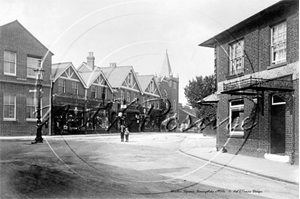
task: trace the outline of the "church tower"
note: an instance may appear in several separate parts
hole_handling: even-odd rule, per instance
[[[173,112],[178,114],[179,93],[179,77],[174,77],[173,74],[169,58],[167,50],[166,52],[165,59],[164,59],[160,74],[159,73],[158,82],[162,96],[162,97],[166,97],[170,100],[172,107]]]

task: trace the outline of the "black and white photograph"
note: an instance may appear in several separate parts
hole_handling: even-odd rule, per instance
[[[213,199],[217,198],[240,199],[299,199],[299,0],[0,0],[0,199],[182,199]]]

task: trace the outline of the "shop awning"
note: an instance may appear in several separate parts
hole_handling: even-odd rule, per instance
[[[221,94],[242,95],[258,95],[259,91],[271,90],[289,92],[294,91],[293,86],[293,81],[291,80],[284,80],[272,79],[254,78],[250,77],[250,78],[240,80],[228,83],[224,83],[223,86],[223,92],[221,92]]]

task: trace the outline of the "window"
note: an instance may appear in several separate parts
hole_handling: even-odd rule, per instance
[[[36,77],[34,70],[38,68],[39,67],[39,63],[40,59],[38,58],[31,57],[27,57],[27,77],[34,78]]]
[[[59,79],[58,82],[58,92],[61,93],[65,93],[66,92],[65,87],[66,89],[66,81],[62,79]]]
[[[242,125],[244,119],[244,100],[240,100],[237,100],[230,102],[230,106],[229,121],[229,135],[232,136],[243,137],[244,135],[244,131]]]
[[[134,93],[134,99],[137,99],[137,95],[138,94]]]
[[[3,106],[4,104],[3,110],[4,116],[4,120],[16,120],[16,96],[14,95],[8,94],[4,94],[4,101]]]
[[[92,86],[91,89],[91,98],[96,98],[96,86]]]
[[[151,80],[149,88],[150,92],[153,92],[154,90],[154,82],[152,81]]]
[[[272,97],[272,105],[282,105],[287,103],[280,97],[275,95],[273,96]]]
[[[26,119],[35,119],[36,117],[36,115],[34,114],[36,110],[35,108],[36,106],[36,98],[34,96],[30,96],[28,97],[27,95],[26,102]]]
[[[78,95],[78,83],[76,82],[72,82],[72,88],[73,94]]]
[[[173,84],[173,88],[176,90],[177,89],[177,85],[175,81]]]
[[[125,91],[121,90],[121,99],[123,102],[124,98],[124,92]]]
[[[234,43],[230,45],[229,50],[230,48],[230,58],[229,71],[229,75],[233,75],[243,73],[244,71],[244,41],[242,40],[239,41]]]
[[[172,81],[169,81],[169,87],[172,87]]]
[[[286,22],[279,24],[271,28],[271,56],[272,64],[280,64],[278,63],[286,62]]]
[[[4,74],[9,75],[16,75],[16,53],[14,52],[8,51],[4,51]]]
[[[132,85],[132,73],[129,73],[128,76],[128,85]]]
[[[108,90],[107,92],[108,89],[105,87],[103,87],[102,90],[102,94],[101,99],[106,99],[108,94]]]
[[[132,93],[128,92],[127,93],[127,102],[129,103],[131,99],[130,94]]]

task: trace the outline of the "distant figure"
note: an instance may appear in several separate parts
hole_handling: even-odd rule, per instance
[[[180,127],[180,131],[183,132],[184,131],[186,126],[185,127],[185,123],[182,123]]]
[[[129,128],[125,128],[125,138],[127,143],[129,140],[129,133],[130,133],[128,129]]]
[[[124,125],[121,125],[120,132],[121,130],[121,142],[124,142],[124,139],[125,127]]]

